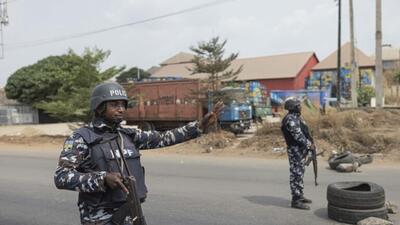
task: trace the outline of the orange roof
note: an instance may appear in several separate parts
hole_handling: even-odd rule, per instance
[[[327,70],[336,69],[337,67],[337,50],[324,59],[322,61],[312,68],[312,70]],[[363,53],[362,51],[357,48],[355,48],[355,52],[356,60],[358,64],[359,67],[373,67],[376,65],[375,64],[372,58]],[[341,66],[346,66],[351,65],[350,54],[350,46],[351,48],[350,42],[348,42],[341,46]]]
[[[313,52],[303,52],[301,53],[283,54],[279,55],[248,58],[237,59],[232,62],[230,69],[236,69],[243,65],[243,69],[240,74],[237,75],[237,80],[248,80],[271,79],[292,78],[296,77],[301,70],[311,57],[316,57]],[[208,74],[201,74],[189,75],[192,73],[186,68],[190,68],[194,65],[189,61],[194,55],[187,53],[178,53],[178,54],[165,61],[161,64],[161,68],[152,75],[154,77],[170,77],[193,78],[206,78]]]

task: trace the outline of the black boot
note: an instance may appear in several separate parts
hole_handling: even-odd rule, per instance
[[[300,201],[303,203],[312,203],[312,200],[309,199],[303,196],[300,198]]]
[[[303,203],[301,199],[297,199],[299,200],[292,200],[291,205],[292,208],[295,208],[305,210],[309,210],[310,208],[309,206],[304,203]]]

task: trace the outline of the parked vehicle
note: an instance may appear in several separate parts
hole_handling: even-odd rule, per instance
[[[124,85],[130,99],[125,119],[129,125],[137,125],[144,130],[165,130],[181,126],[188,122],[201,119],[207,112],[211,110],[212,105],[213,95],[209,94],[202,94],[203,84],[198,80],[181,79],[183,80],[152,81],[136,83],[131,85],[127,84]],[[235,133],[241,133],[250,127],[252,117],[250,104],[245,99],[245,93],[243,89],[232,90],[228,88],[224,88],[221,92],[227,98],[224,98],[225,107],[219,118],[219,121],[222,127]]]
[[[219,118],[220,123],[222,128],[230,131],[236,134],[243,133],[245,130],[250,128],[252,119],[252,108],[250,103],[247,98],[247,94],[244,88],[225,87],[221,89],[219,93],[222,97],[225,107]]]

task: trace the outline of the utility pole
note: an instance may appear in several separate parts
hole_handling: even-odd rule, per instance
[[[381,108],[383,105],[383,76],[382,55],[382,0],[376,0],[376,52],[375,65],[376,97],[376,107]]]
[[[7,25],[8,23],[7,3],[7,0],[0,0],[0,42],[1,52],[0,59],[4,59],[4,44],[3,31],[3,27]]]
[[[337,59],[337,100],[337,107],[340,108],[341,98],[341,75],[340,77],[341,71],[341,0],[338,0],[338,40]]]
[[[358,107],[357,96],[358,81],[359,75],[358,65],[356,61],[355,55],[355,51],[354,30],[354,15],[353,0],[349,0],[349,7],[350,13],[349,11],[350,19],[350,38],[351,46],[350,44],[351,54],[351,72],[352,76],[351,85],[351,90],[352,106],[354,107]]]
[[[137,79],[139,82],[140,78],[140,70],[138,66],[137,68]]]

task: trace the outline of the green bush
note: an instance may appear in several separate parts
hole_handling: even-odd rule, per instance
[[[358,89],[358,105],[361,106],[369,106],[372,97],[375,97],[375,91],[373,87],[369,86],[365,86]]]

